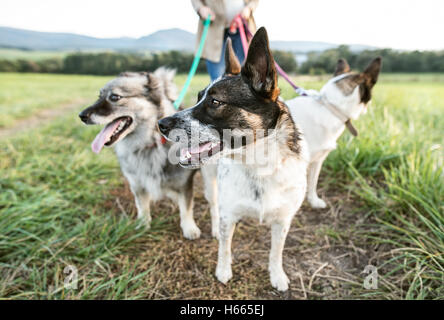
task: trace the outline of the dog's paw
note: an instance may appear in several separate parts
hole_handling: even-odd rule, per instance
[[[232,277],[232,271],[231,266],[225,267],[221,267],[218,265],[216,269],[216,276],[218,280],[224,284],[226,284]]]
[[[289,280],[284,271],[277,271],[275,272],[270,272],[270,278],[272,286],[279,291],[287,291],[289,286]]]
[[[323,209],[327,207],[327,203],[326,205],[325,201],[318,197],[314,198],[309,198],[308,201],[311,207],[317,209]]]
[[[184,224],[180,227],[182,227],[183,234],[185,238],[190,240],[194,240],[200,237],[201,233],[200,229],[197,226],[193,221],[192,223],[188,223]]]

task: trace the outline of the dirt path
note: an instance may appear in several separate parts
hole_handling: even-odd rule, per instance
[[[286,242],[284,254],[284,268],[291,281],[289,292],[279,293],[270,286],[268,271],[268,257],[270,245],[270,229],[260,225],[255,221],[244,221],[237,225],[233,241],[233,279],[225,286],[216,280],[214,274],[217,258],[217,241],[210,236],[209,208],[202,194],[200,174],[195,179],[195,217],[202,231],[201,238],[193,241],[185,240],[181,234],[177,209],[170,201],[159,201],[153,209],[153,216],[163,215],[171,217],[168,231],[156,232],[156,228],[149,230],[157,241],[148,241],[141,245],[141,249],[135,256],[138,262],[134,259],[135,267],[141,272],[150,267],[156,271],[146,278],[146,288],[152,288],[145,298],[154,299],[333,299],[362,298],[369,293],[381,299],[382,296],[363,288],[364,267],[369,264],[381,264],[380,258],[387,254],[388,248],[378,247],[361,235],[369,221],[364,211],[356,205],[358,201],[349,194],[341,194],[337,191],[321,189],[330,205],[328,209],[312,210],[305,203],[294,220]],[[112,192],[114,200],[104,206],[115,209],[118,214],[126,213],[135,218],[134,200],[126,182],[123,187]]]
[[[81,107],[82,105],[87,103],[87,99],[78,99],[66,104],[61,105],[57,108],[47,109],[42,110],[31,116],[27,118],[21,119],[15,122],[13,126],[8,128],[0,129],[0,139],[7,138],[15,135],[22,132],[33,129],[40,126],[50,123],[54,119],[75,111]]]

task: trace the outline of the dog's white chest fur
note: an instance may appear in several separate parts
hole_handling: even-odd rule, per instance
[[[136,147],[130,144],[119,143],[115,148],[121,167],[123,173],[128,180],[131,186],[137,186],[147,191],[150,195],[152,200],[156,201],[163,197],[162,190],[163,166],[167,160],[167,150],[164,148],[148,147]]]
[[[288,214],[288,210],[294,209],[294,214],[305,196],[306,184],[306,161],[297,159],[288,159],[284,161],[274,170],[267,174],[263,174],[260,169],[252,166],[237,164],[231,159],[224,158],[219,161],[218,172],[218,190],[225,190],[220,194],[219,205],[221,213],[228,212],[232,215],[228,218],[236,221],[244,217],[251,217],[256,218],[260,221],[269,224],[274,221],[285,220],[289,219]]]
[[[251,217],[271,226],[272,235],[269,267],[271,284],[277,289],[283,291],[287,290],[289,281],[282,267],[282,254],[286,236],[290,228],[292,219],[297,212],[305,196],[306,188],[306,172],[308,161],[305,141],[300,139],[300,153],[296,155],[279,156],[271,170],[265,173],[263,168],[252,165],[240,164],[229,158],[223,158],[219,160],[218,169],[218,189],[221,190],[219,197],[220,227],[220,236],[218,260],[216,275],[221,282],[225,283],[232,277],[231,264],[231,240],[236,222],[245,217]]]

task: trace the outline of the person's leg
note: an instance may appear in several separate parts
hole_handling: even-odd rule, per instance
[[[210,74],[211,81],[213,81],[223,74],[224,70],[224,61],[222,60],[219,62],[214,62],[207,60],[206,61],[206,65],[209,76]]]
[[[213,81],[224,74],[225,70],[225,62],[224,57],[225,51],[225,47],[227,36],[227,30],[225,30],[224,35],[223,41],[222,50],[220,57],[219,62],[214,62],[207,60],[206,61],[207,70],[210,76],[211,80],[212,81]]]
[[[234,34],[229,34],[229,38],[230,37],[232,41],[232,45],[235,53],[241,64],[242,65],[243,65],[245,57],[245,56],[240,35],[239,30],[236,30],[238,31]]]
[[[240,35],[240,34],[238,29],[234,35],[225,30],[224,37],[224,42],[222,48],[221,56],[219,62],[214,62],[206,60],[207,69],[212,81],[216,79],[222,75],[225,71],[225,62],[224,58],[225,52],[226,40],[229,36],[232,41],[232,45],[235,53],[242,66],[245,58],[245,56]]]

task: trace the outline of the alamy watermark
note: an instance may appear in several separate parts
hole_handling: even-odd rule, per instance
[[[367,265],[364,269],[363,273],[369,274],[364,278],[364,280],[363,285],[365,289],[377,289],[378,287],[378,271],[376,266],[371,265]]]
[[[78,270],[75,266],[71,265],[68,265],[64,268],[63,273],[67,275],[64,279],[64,288],[68,290],[77,289],[78,285]]]
[[[202,164],[215,163],[222,157],[231,159],[235,164],[254,165],[264,170],[263,174],[272,173],[279,164],[280,154],[281,150],[280,145],[287,142],[285,135],[287,133],[272,129],[267,130],[261,129],[223,129],[222,135],[216,130],[207,128],[200,130],[198,125],[191,125],[189,129],[185,129],[179,128],[171,130],[168,135],[168,139],[174,143],[168,153],[168,159],[171,164],[185,163],[188,165],[194,165],[198,166]]]

